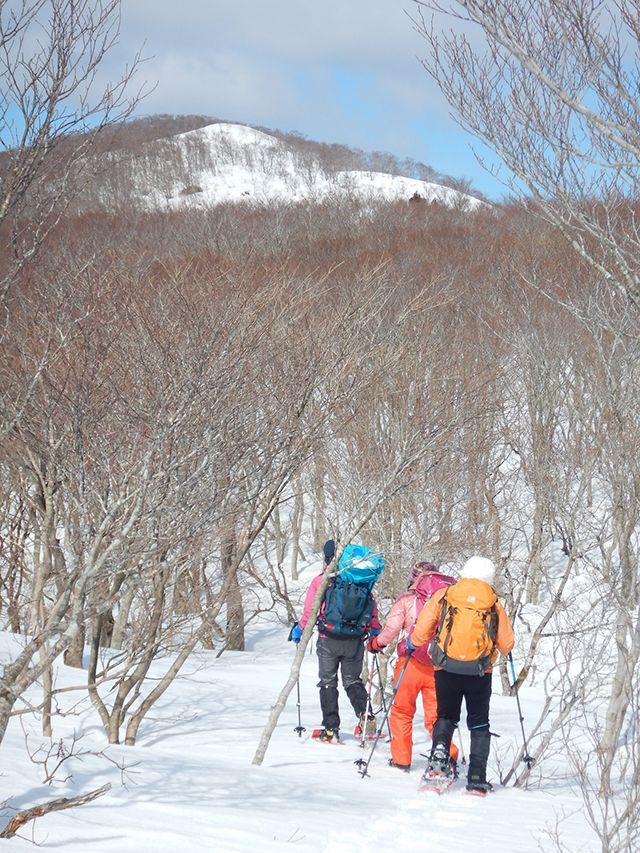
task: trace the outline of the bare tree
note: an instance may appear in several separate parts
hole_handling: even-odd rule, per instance
[[[5,304],[21,268],[34,257],[46,237],[82,186],[97,161],[90,155],[99,135],[122,122],[134,109],[142,93],[129,95],[141,58],[137,55],[114,83],[100,84],[99,74],[101,65],[118,40],[120,0],[0,0],[0,143],[4,150],[0,158],[0,233],[2,240],[0,263],[0,303]]]
[[[640,247],[636,206],[640,150],[640,101],[638,97],[638,67],[626,57],[637,52],[639,33],[636,3],[628,0],[605,4],[597,0],[544,0],[535,4],[525,0],[465,0],[444,3],[416,1],[415,26],[427,41],[431,52],[422,62],[446,96],[459,123],[489,146],[507,168],[506,184],[516,193],[526,195],[532,209],[558,229],[607,287],[637,306],[640,295],[639,263]],[[451,30],[444,29],[443,16],[455,20]],[[424,9],[437,13],[426,17]]]

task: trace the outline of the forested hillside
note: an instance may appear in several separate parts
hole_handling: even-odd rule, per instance
[[[210,116],[152,115],[144,118],[136,118],[108,130],[95,141],[94,151],[102,160],[100,179],[85,192],[84,204],[95,203],[110,197],[113,201],[120,193],[130,196],[136,180],[145,172],[148,183],[161,186],[172,171],[186,170],[184,185],[189,186],[188,170],[204,160],[215,171],[215,153],[207,151],[203,140],[190,132],[217,125],[229,125],[229,120]],[[327,175],[342,171],[367,171],[405,177],[436,184],[476,196],[480,195],[467,179],[440,173],[430,166],[408,157],[400,158],[386,151],[366,151],[343,144],[313,140],[297,133],[259,126],[254,130],[272,137],[290,151],[300,173],[318,172]],[[258,151],[237,152],[234,160],[255,165],[259,160]],[[188,154],[185,164],[180,164],[179,137],[186,135],[193,137],[186,145]],[[224,157],[230,153],[223,148],[218,153]],[[255,128],[244,125],[248,132]],[[234,121],[233,126],[244,126]]]
[[[543,679],[548,699],[530,745],[539,768],[559,748],[583,777],[585,792],[616,789],[637,747],[624,712],[635,703],[638,649],[624,639],[633,620],[638,516],[638,367],[635,321],[613,298],[593,298],[592,271],[568,256],[565,242],[522,210],[506,207],[466,213],[418,202],[393,205],[285,206],[260,210],[222,206],[204,213],[89,215],[64,221],[16,287],[10,327],[4,332],[2,479],[2,628],[25,637],[24,652],[7,667],[0,705],[2,733],[27,687],[41,677],[43,731],[53,731],[50,667],[59,654],[80,668],[87,647],[86,687],[101,716],[107,741],[134,743],[154,702],[195,647],[240,651],[258,611],[271,607],[285,624],[296,616],[287,588],[296,575],[301,530],[311,530],[317,551],[328,534],[346,543],[354,535],[384,552],[388,564],[379,592],[386,601],[404,588],[406,565],[421,556],[456,566],[471,552],[488,554],[499,566],[499,587],[518,634],[520,682]],[[162,683],[145,681],[153,659],[175,655]],[[516,781],[525,785],[530,772],[516,761]],[[117,666],[102,656],[103,649],[118,649]],[[584,740],[577,749],[573,738],[578,726]]]
[[[224,186],[257,173],[281,181],[285,192],[245,204],[208,197],[200,208],[174,203],[207,190],[193,181],[221,165],[202,140],[214,119],[164,116],[129,124],[140,97],[126,94],[140,58],[127,65],[120,79],[92,97],[98,66],[112,42],[118,3],[80,0],[46,23],[37,16],[46,4],[16,4],[13,15],[0,15],[3,149],[0,165],[0,621],[1,639],[0,748],[23,737],[26,754],[51,783],[68,755],[59,728],[75,750],[89,707],[105,745],[154,747],[154,726],[166,735],[168,696],[175,700],[188,661],[223,659],[224,680],[235,697],[252,686],[247,651],[280,626],[283,639],[300,612],[300,567],[319,561],[324,540],[363,542],[384,554],[387,567],[376,589],[383,619],[415,560],[428,559],[455,574],[472,553],[496,562],[498,591],[516,631],[514,679],[503,660],[493,682],[502,692],[501,717],[517,687],[542,697],[517,749],[499,748],[499,781],[548,796],[556,784],[571,794],[605,853],[638,849],[640,786],[638,741],[640,462],[637,171],[639,152],[634,85],[618,35],[638,39],[633,4],[615,4],[623,18],[602,33],[599,4],[540,4],[539,15],[496,2],[457,4],[482,27],[490,50],[476,58],[468,42],[438,35],[423,17],[417,21],[433,51],[430,71],[468,128],[493,146],[512,173],[521,200],[488,205],[462,195],[469,187],[396,200],[351,192],[306,196],[293,185],[353,171],[439,183],[423,164],[281,134],[238,131],[248,145],[225,160]],[[208,693],[207,731],[242,729],[246,721],[214,691]],[[251,722],[273,700],[262,690],[250,690]],[[49,751],[44,761],[28,742],[36,724]],[[180,778],[167,799],[192,795]],[[558,829],[548,849],[569,850]],[[200,695],[193,684],[179,714]],[[506,834],[495,849],[514,849]],[[157,192],[165,204],[145,204]]]
[[[469,182],[438,175],[434,170],[410,159],[401,160],[384,152],[367,153],[345,146],[314,142],[297,135],[211,119],[160,117],[123,123],[99,137],[86,163],[88,175],[75,200],[76,213],[103,210],[111,212],[122,207],[150,210],[181,209],[185,207],[211,207],[221,203],[235,202],[257,206],[305,201],[315,202],[352,200],[373,202],[421,199],[472,210],[482,203],[475,195],[469,195]]]

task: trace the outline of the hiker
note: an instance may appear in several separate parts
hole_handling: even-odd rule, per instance
[[[446,588],[455,582],[453,577],[440,573],[434,563],[423,561],[415,564],[410,574],[408,589],[394,601],[381,633],[369,640],[368,650],[374,654],[381,651],[402,633],[403,638],[396,648],[398,657],[394,673],[394,684],[398,685],[390,712],[391,746],[390,765],[407,772],[411,769],[413,741],[413,719],[415,715],[418,696],[421,695],[424,713],[424,724],[431,737],[437,714],[434,669],[428,649],[429,641],[413,652],[408,661],[405,638],[415,626],[417,617],[424,605],[438,589]],[[450,751],[452,767],[457,768],[458,748],[451,742]]]
[[[423,608],[407,641],[407,646],[411,653],[421,646],[435,633],[431,646],[431,656],[434,664],[437,705],[437,718],[433,730],[432,748],[425,776],[450,776],[449,750],[453,733],[460,719],[462,699],[465,700],[468,727],[470,731],[470,751],[466,790],[483,794],[492,789],[486,778],[487,763],[490,750],[489,708],[492,685],[492,667],[499,652],[506,656],[514,647],[514,634],[509,619],[494,590],[495,567],[490,559],[474,555],[464,564],[459,581],[446,589],[438,590]]]
[[[367,691],[361,677],[366,639],[380,630],[376,601],[369,590],[384,567],[383,558],[363,546],[349,545],[341,557],[336,575],[332,578],[325,594],[318,616],[318,639],[316,647],[319,667],[319,691],[322,714],[322,728],[314,731],[312,736],[318,740],[330,742],[339,740],[340,720],[338,702],[338,669],[341,674],[342,684],[358,719],[356,733],[364,727],[365,735],[370,738],[376,734],[375,717],[371,712]],[[298,643],[310,616],[314,599],[326,568],[335,557],[335,542],[331,539],[324,544],[324,570],[313,579],[306,594],[302,616],[291,632],[291,639]],[[351,566],[364,565],[367,576],[373,579],[361,584],[350,577],[347,586],[358,600],[335,594],[344,588],[341,579]]]

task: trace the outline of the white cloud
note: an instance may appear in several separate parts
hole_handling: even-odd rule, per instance
[[[366,4],[351,0],[246,0],[239,2],[206,0],[123,0],[122,7],[124,32],[128,34],[143,33],[148,36],[151,48],[189,48],[199,53],[232,45],[257,54],[310,63],[321,60],[365,62],[378,65],[411,62],[421,42],[413,30],[404,9],[411,9],[413,3],[394,0],[367,0]]]
[[[461,151],[460,132],[448,118],[447,104],[416,58],[426,52],[426,45],[413,28],[407,12],[414,12],[412,0],[243,0],[122,0],[122,28],[120,45],[103,71],[115,76],[141,45],[148,60],[143,67],[143,76],[158,87],[142,104],[137,113],[199,114],[304,133],[311,138],[357,146],[367,150],[389,150],[398,155],[422,159],[438,170],[463,175],[478,173],[471,156],[454,169],[445,150],[439,163],[422,130],[429,117],[442,129],[449,126]]]
[[[201,54],[184,55],[172,50],[157,59],[153,66],[154,72],[158,74],[159,84],[156,90],[144,103],[145,112],[166,112],[178,114],[203,114],[224,118],[237,116],[241,113],[246,116],[258,116],[265,112],[265,103],[274,115],[283,115],[294,108],[296,95],[287,76],[278,67],[265,67],[253,61],[250,56],[242,56],[230,49]]]
[[[381,91],[393,88],[410,99],[429,83],[415,56],[422,46],[398,0],[370,0],[366,3],[306,0],[248,0],[239,4],[216,0],[122,0],[122,37],[118,60],[145,43],[145,76],[159,84],[151,102],[166,112],[184,112],[185,96],[193,104],[203,104],[194,111],[207,113],[207,102],[235,103],[235,113],[249,111],[259,100],[264,108],[266,97],[278,113],[288,102],[294,120],[304,107],[316,109],[296,96],[292,78],[298,70],[315,83],[315,94],[319,99],[330,97],[327,68],[372,76]],[[182,89],[175,81],[184,81]],[[195,81],[190,78],[197,68]]]

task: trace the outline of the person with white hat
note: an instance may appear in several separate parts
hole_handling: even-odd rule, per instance
[[[464,564],[459,581],[448,588],[437,591],[423,609],[407,642],[409,651],[419,647],[433,635],[430,651],[435,670],[435,681],[438,716],[433,729],[432,747],[425,779],[450,775],[449,749],[453,733],[460,719],[462,700],[465,700],[468,727],[470,731],[470,752],[467,785],[469,792],[483,794],[492,789],[485,776],[490,748],[489,711],[492,680],[492,667],[500,653],[507,655],[514,647],[514,633],[508,617],[494,590],[495,566],[490,559],[474,555]]]

